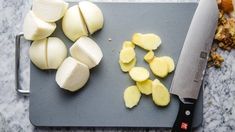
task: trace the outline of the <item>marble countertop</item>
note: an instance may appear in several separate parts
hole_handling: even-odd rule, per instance
[[[41,131],[94,131],[96,130],[101,131],[105,130],[112,131],[122,131],[123,129],[116,129],[111,128],[107,129],[97,128],[98,129],[88,128],[36,128],[32,126],[29,120],[29,111],[28,113],[29,102],[28,97],[19,96],[16,92],[14,82],[15,80],[14,75],[15,71],[14,67],[15,57],[15,48],[14,44],[15,40],[15,35],[22,31],[22,25],[24,16],[30,8],[33,0],[0,0],[0,17],[0,61],[1,59],[0,68],[0,132],[18,132]],[[221,69],[217,69],[213,68],[207,69],[204,81],[205,85],[203,98],[204,96],[203,124],[195,131],[216,132],[214,131],[223,132],[235,132],[235,51],[230,52],[224,51],[219,51],[225,59],[225,61]],[[29,60],[27,52],[29,46],[26,44],[21,47],[22,57],[21,55],[20,86],[27,89],[29,88]],[[167,0],[167,2],[194,2],[198,0]],[[140,129],[140,131],[170,131],[163,129]],[[147,0],[154,2],[159,2],[165,0]],[[114,0],[105,0],[109,2]],[[120,0],[124,2],[129,0]],[[134,0],[137,1],[145,1],[143,0]],[[133,130],[131,129],[125,129],[123,130]]]

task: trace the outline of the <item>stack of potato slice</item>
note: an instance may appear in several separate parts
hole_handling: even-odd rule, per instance
[[[122,50],[120,52],[120,56],[119,63],[121,68],[123,72],[127,72],[129,71],[135,66],[136,62],[136,57],[135,52],[134,50],[135,46],[132,42],[128,41],[125,41],[123,44]]]
[[[144,56],[144,60],[149,64],[150,68],[154,75],[158,77],[163,78],[165,77],[175,69],[175,67],[173,59],[169,56],[157,57],[154,54],[154,50],[155,50],[161,45],[161,41],[160,37],[152,33],[147,34],[135,33],[132,38],[132,42],[128,41],[125,41],[120,52],[119,59],[119,63],[122,71],[125,72],[129,72],[129,75],[136,83],[137,84],[127,87],[124,92],[124,98],[125,106],[128,108],[132,108],[137,105],[141,97],[141,93],[145,95],[149,95],[152,94],[152,98],[154,103],[158,106],[166,106],[169,104],[170,100],[170,95],[168,89],[157,79],[156,78],[153,82],[149,77],[150,77],[150,73],[149,72],[146,68],[142,67],[135,66],[136,64],[137,59],[136,58],[136,54],[134,50],[135,46],[136,45],[143,49],[148,51],[146,55]]]

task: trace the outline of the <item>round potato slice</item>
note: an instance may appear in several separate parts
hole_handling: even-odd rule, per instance
[[[136,56],[135,52],[133,48],[125,48],[121,50],[120,55],[120,61],[124,63],[128,63],[132,61],[135,57]]]
[[[131,70],[135,65],[137,60],[135,57],[131,62],[127,63],[123,63],[123,62],[119,60],[119,64],[121,68],[121,69],[123,72],[127,72]]]
[[[148,79],[148,80],[141,82],[136,82],[136,84],[141,93],[146,95],[150,95],[152,92],[152,80]]]
[[[161,42],[161,38],[157,35],[152,33],[144,34],[139,33],[135,33],[132,38],[132,42],[142,48],[146,50],[155,50],[160,46]]]
[[[141,93],[140,92],[136,86],[131,86],[127,88],[126,88],[124,92],[124,98],[125,106],[128,108],[132,108],[137,105],[141,97]]]
[[[161,58],[168,62],[168,71],[169,73],[173,71],[174,71],[175,67],[174,61],[171,57],[167,56],[165,56],[161,57]]]
[[[130,41],[124,41],[123,44],[123,48],[122,46],[123,50],[125,48],[130,48],[128,47],[132,48],[135,48],[135,45]]]
[[[146,68],[142,67],[135,67],[131,69],[129,73],[130,77],[135,81],[140,82],[144,81],[148,79],[150,75],[148,70]]]
[[[168,90],[159,80],[155,79],[152,83],[152,98],[154,102],[157,106],[167,106],[170,102],[170,95]]]
[[[158,58],[159,57],[155,57],[151,62],[150,64],[149,62],[150,68],[155,75],[162,78],[166,77],[168,73],[168,62],[166,60]]]

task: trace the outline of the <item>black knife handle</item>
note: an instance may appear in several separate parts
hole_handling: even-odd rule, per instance
[[[192,123],[193,115],[195,104],[195,100],[190,99],[190,103],[187,102],[187,103],[182,102],[181,100],[179,101],[180,103],[178,114],[172,129],[172,132],[191,132],[192,130]]]

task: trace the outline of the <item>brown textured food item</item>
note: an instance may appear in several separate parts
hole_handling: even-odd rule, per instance
[[[218,5],[220,9],[221,9],[227,13],[228,13],[234,10],[233,7],[233,5],[232,0],[217,0]]]
[[[222,56],[215,52],[212,52],[210,55],[209,59],[208,60],[209,62],[208,67],[215,66],[216,68],[220,68],[222,63],[223,63],[224,60]]]
[[[233,49],[235,49],[235,18],[229,18],[227,14],[226,14],[224,10],[220,10],[218,24],[214,39],[215,39],[214,43],[210,52],[210,55],[208,61],[209,62],[208,67],[213,67],[213,66],[217,68],[221,67],[222,64],[224,60],[223,57],[216,52],[218,48],[219,48],[223,50],[230,51]]]

